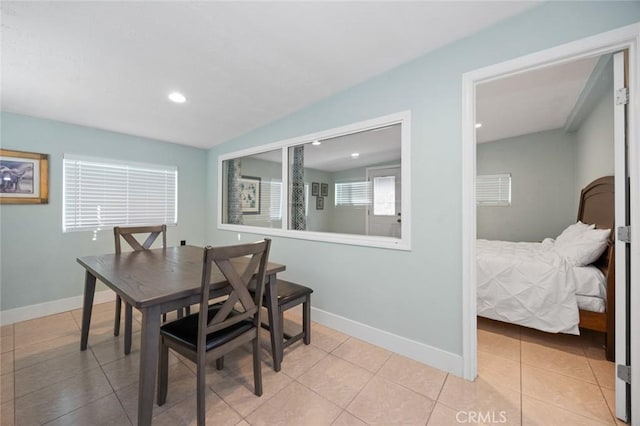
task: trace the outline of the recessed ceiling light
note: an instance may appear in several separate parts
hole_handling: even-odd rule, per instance
[[[352,153],[351,156],[353,159],[357,159],[358,158],[360,154],[358,153]]]
[[[321,142],[318,140],[316,140],[312,142],[312,145],[317,146],[321,145]]]
[[[168,98],[172,101],[176,103],[182,103],[186,102],[186,97],[181,93],[177,92],[173,92],[168,95]]]
[[[482,123],[476,123],[475,126],[476,129],[482,127]]]

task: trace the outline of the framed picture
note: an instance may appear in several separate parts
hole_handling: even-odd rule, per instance
[[[48,154],[43,154],[0,149],[0,204],[48,204]]]
[[[323,210],[324,208],[324,197],[320,196],[319,195],[316,199],[316,210]]]
[[[260,214],[261,181],[260,177],[242,176],[240,180],[240,191],[242,214]]]
[[[320,195],[324,197],[328,196],[328,184],[324,183],[322,183],[321,186],[321,193]]]
[[[320,184],[317,182],[313,182],[311,188],[311,195],[314,196],[319,196],[320,194]]]

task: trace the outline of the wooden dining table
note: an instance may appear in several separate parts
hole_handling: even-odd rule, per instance
[[[95,292],[96,280],[101,281],[119,295],[122,299],[141,312],[142,318],[138,398],[138,425],[151,425],[160,335],[161,314],[199,303],[203,264],[204,249],[193,246],[180,246],[133,252],[80,257],[76,261],[86,269],[80,350],[87,350],[93,301]],[[282,324],[276,309],[269,309],[269,323],[272,327],[271,340],[274,369],[279,372],[282,359],[282,341],[275,337],[282,335]],[[285,265],[269,262],[266,268],[265,295],[267,302],[272,306],[277,307],[276,273],[285,271]],[[228,284],[222,273],[213,264],[211,280],[211,299],[228,294]],[[244,257],[233,262],[245,262]]]

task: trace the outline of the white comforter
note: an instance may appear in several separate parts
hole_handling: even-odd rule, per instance
[[[579,315],[576,294],[576,284],[571,265],[552,249],[553,242],[533,243],[477,240],[477,307],[478,315],[497,320],[535,328],[546,332],[578,334]]]

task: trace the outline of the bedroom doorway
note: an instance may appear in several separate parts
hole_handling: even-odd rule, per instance
[[[464,116],[463,123],[463,200],[463,276],[464,325],[463,336],[464,373],[466,378],[474,378],[478,370],[476,302],[476,250],[475,246],[476,230],[476,221],[490,220],[476,209],[475,187],[477,155],[481,154],[480,149],[476,149],[476,136],[481,134],[480,130],[487,130],[486,124],[481,121],[479,111],[476,117],[476,108],[480,99],[475,97],[481,92],[482,84],[493,85],[501,79],[544,73],[556,66],[568,66],[595,61],[592,71],[600,61],[609,60],[612,68],[624,68],[625,55],[612,55],[626,49],[627,66],[632,71],[621,79],[631,90],[631,101],[638,79],[638,71],[635,40],[640,30],[637,25],[548,50],[466,74],[463,79]],[[625,150],[625,142],[618,139],[616,153],[613,157],[616,180],[616,226],[637,224],[638,216],[629,214],[638,207],[637,193],[628,192],[626,184],[637,182],[638,153],[634,148],[638,139],[636,105],[633,101],[616,109],[629,117],[627,125],[620,126],[620,113],[616,113],[616,124],[618,129],[622,128],[622,137],[627,127],[629,151]],[[616,315],[618,336],[617,343],[616,364],[627,365],[640,354],[636,351],[629,351],[638,346],[638,333],[633,333],[625,325],[629,319],[627,313],[637,318],[638,312],[629,312],[626,308],[632,300],[638,300],[638,288],[633,288],[628,292],[623,278],[638,269],[638,263],[627,262],[625,253],[637,260],[638,247],[636,242],[629,244],[616,237],[616,275],[618,280],[616,284]],[[622,379],[615,378],[615,413],[618,418],[628,420],[631,400],[638,401],[639,392],[631,393],[634,389]],[[514,96],[524,103],[531,99],[524,97],[526,85],[521,81],[515,87]],[[549,202],[545,207],[552,209],[562,208],[557,203]],[[547,173],[542,162],[538,167],[538,176]],[[530,115],[544,115],[545,110],[532,110]],[[556,176],[556,190],[564,182]],[[508,222],[503,218],[497,222],[503,226]],[[631,409],[640,409],[640,403],[635,403]],[[491,327],[496,324],[485,325],[481,323],[479,327]],[[585,86],[584,82],[576,85],[581,88]],[[556,237],[560,231],[547,237]],[[627,159],[633,160],[625,167]],[[615,94],[609,93],[613,101]],[[547,222],[544,227],[551,228]],[[517,183],[515,175],[513,185]],[[566,155],[560,151],[558,155]]]

